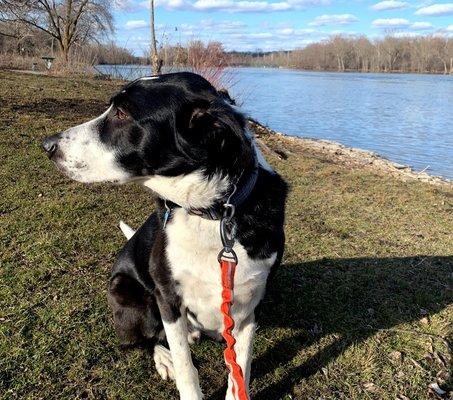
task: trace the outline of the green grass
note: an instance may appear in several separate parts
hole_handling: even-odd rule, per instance
[[[452,339],[453,313],[452,283],[453,279],[453,191],[447,187],[437,187],[415,182],[407,183],[362,170],[348,168],[293,150],[285,161],[270,156],[271,162],[291,183],[287,217],[287,247],[284,262],[270,288],[255,345],[252,389],[255,399],[405,399],[427,399],[429,384],[438,380],[444,389],[451,390],[451,355],[448,346]],[[152,198],[139,187],[86,186],[72,182],[59,174],[41,151],[40,142],[43,137],[94,116],[104,109],[107,99],[119,87],[117,83],[88,80],[29,76],[0,72],[0,189],[0,235],[1,239],[0,282],[0,398],[5,399],[172,399],[177,397],[174,385],[161,381],[154,369],[152,358],[146,349],[121,350],[114,333],[106,298],[107,280],[116,254],[124,242],[116,226],[120,218],[137,227],[149,214],[153,206]],[[222,345],[206,341],[193,347],[195,364],[199,367],[202,386],[207,399],[222,399],[226,374],[222,356]],[[270,148],[276,139],[266,138]]]

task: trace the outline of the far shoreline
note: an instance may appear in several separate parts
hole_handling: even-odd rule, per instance
[[[381,75],[385,76],[392,75],[397,75],[438,76],[453,77],[451,73],[447,74],[440,72],[422,72],[400,71],[396,70],[390,71],[375,71],[347,70],[339,71],[337,70],[307,69],[285,66],[272,66],[238,65],[230,65],[225,69],[248,69],[271,70],[280,70],[292,72],[328,73],[331,74],[352,74],[375,75]],[[148,64],[99,64],[93,67],[100,76],[105,75],[94,67],[115,67],[138,68],[149,68],[151,73],[151,66]],[[169,70],[183,70],[187,68],[187,66],[171,66]]]
[[[346,70],[341,71],[335,70],[306,69],[284,66],[264,66],[242,65],[232,65],[228,68],[245,68],[266,69],[287,70],[285,71],[304,72],[322,73],[343,74],[352,74],[375,75],[414,75],[441,76],[452,77],[453,79],[453,74],[447,74],[439,72],[421,72],[399,71],[372,71]]]

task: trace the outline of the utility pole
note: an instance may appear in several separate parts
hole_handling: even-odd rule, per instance
[[[150,0],[150,19],[151,41],[150,47],[151,53],[151,61],[152,73],[155,75],[160,75],[162,67],[162,62],[159,58],[157,47],[156,35],[155,26],[155,9],[154,0]]]

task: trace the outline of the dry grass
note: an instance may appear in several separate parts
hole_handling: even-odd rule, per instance
[[[76,49],[71,54],[71,58],[69,63],[64,60],[63,56],[57,54],[49,71],[46,67],[46,62],[39,56],[34,57],[0,53],[0,70],[18,70],[31,71],[35,63],[35,70],[39,72],[45,72],[50,75],[63,76],[84,75],[82,76],[94,76],[95,72],[93,67],[96,62],[96,57],[91,48],[84,49],[84,48]]]
[[[38,70],[45,71],[45,66],[44,62],[41,58],[37,57],[26,57],[15,55],[10,54],[0,53],[0,69],[26,70],[31,70],[34,63],[36,64]]]
[[[269,152],[269,160],[290,182],[292,189],[288,202],[286,255],[267,296],[260,328],[255,345],[252,388],[254,400],[303,399],[420,399],[437,398],[427,390],[430,383],[437,382],[446,390],[451,390],[451,340],[453,320],[452,297],[453,259],[452,230],[453,190],[415,182],[404,182],[368,171],[327,161],[320,156],[301,152],[294,148],[286,161]],[[137,227],[149,214],[153,206],[149,195],[136,186],[110,187],[100,185],[88,187],[69,181],[57,172],[42,153],[39,144],[42,137],[99,114],[118,83],[21,75],[0,72],[0,123],[3,128],[0,137],[0,186],[2,190],[0,201],[0,391],[2,399],[144,399],[165,400],[176,398],[174,385],[160,380],[154,370],[152,360],[145,348],[123,352],[117,345],[106,300],[106,285],[113,259],[124,242],[115,224],[122,218]],[[221,345],[203,341],[192,348],[206,398],[212,400],[221,399],[224,393],[225,373]],[[273,143],[270,137],[266,144],[272,149]]]

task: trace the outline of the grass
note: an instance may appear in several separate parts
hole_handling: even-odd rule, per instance
[[[254,399],[428,399],[436,396],[428,390],[429,383],[438,382],[445,390],[451,390],[451,348],[453,319],[452,292],[453,268],[453,189],[414,182],[404,182],[367,171],[345,167],[294,149],[286,161],[270,155],[269,160],[290,182],[292,189],[288,202],[287,223],[287,247],[284,262],[271,285],[255,346],[252,389]],[[0,72],[0,162],[0,236],[1,240],[0,281],[0,398],[5,399],[171,399],[177,397],[174,385],[162,381],[155,372],[151,356],[146,349],[122,350],[117,344],[106,299],[106,289],[110,269],[116,254],[124,242],[116,225],[120,218],[137,227],[152,210],[152,198],[139,187],[84,186],[70,181],[59,174],[40,150],[40,142],[43,137],[94,116],[104,109],[107,100],[119,85],[113,82],[33,76]],[[222,399],[226,374],[222,356],[222,345],[206,341],[192,347],[206,399]],[[276,138],[267,137],[267,144],[272,147]]]

